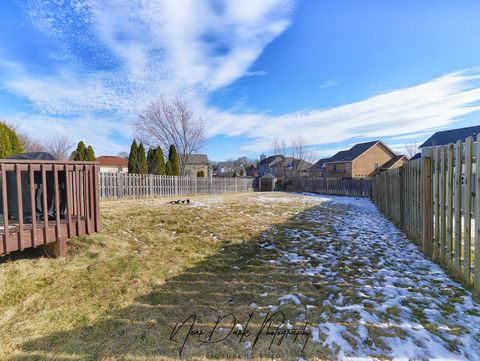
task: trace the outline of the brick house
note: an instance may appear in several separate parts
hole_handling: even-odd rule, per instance
[[[368,178],[374,175],[389,161],[398,156],[385,144],[381,141],[378,140],[369,142],[356,144],[351,149],[340,151],[331,157],[322,159],[316,163],[311,169],[312,174],[320,174],[325,178],[333,178],[340,179],[344,178],[351,179],[361,179]],[[399,159],[394,164],[399,166],[404,163],[403,158]]]
[[[203,171],[205,177],[210,177],[211,173],[211,168],[207,154],[191,154],[188,158],[185,168],[185,176],[196,177],[198,172]]]

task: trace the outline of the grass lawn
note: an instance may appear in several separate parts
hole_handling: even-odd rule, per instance
[[[344,197],[321,197],[274,193],[198,197],[189,205],[170,205],[163,199],[103,202],[101,233],[70,241],[68,259],[53,259],[43,256],[41,250],[4,259],[0,265],[0,360],[165,360],[185,358],[238,359],[335,359],[351,356],[381,359],[457,359],[480,360],[480,306],[473,301],[470,293],[429,260],[367,200]]]
[[[290,221],[295,214],[310,208],[312,204],[290,195],[268,195],[271,199],[278,197],[280,201],[262,201],[256,193],[192,198],[193,205],[168,205],[164,199],[101,202],[101,233],[69,241],[68,259],[54,259],[44,256],[41,249],[22,256],[15,255],[0,261],[0,360],[25,360],[152,360],[179,357],[179,348],[185,332],[180,331],[175,340],[168,340],[173,326],[193,314],[197,314],[199,327],[213,327],[218,316],[233,312],[240,323],[245,324],[250,307],[270,285],[275,285],[277,290],[282,284],[297,282],[300,290],[304,286],[295,274],[289,274],[280,267],[259,261],[259,243],[278,234],[278,229]],[[208,351],[212,356],[229,357],[234,349],[244,358],[245,345],[232,335],[224,342],[200,346],[195,342],[187,342],[182,356],[203,355]],[[261,339],[255,349],[264,350],[267,340]],[[258,326],[261,316],[256,314],[250,325]],[[277,351],[284,353],[292,347],[277,347]],[[277,294],[269,294],[265,299],[273,299]],[[304,292],[313,288],[309,283]]]

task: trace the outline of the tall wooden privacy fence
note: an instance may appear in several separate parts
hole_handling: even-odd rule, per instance
[[[480,150],[477,146],[475,152],[473,138],[469,137],[465,141],[434,148],[432,156],[408,162],[405,166],[382,174],[373,179],[373,200],[384,214],[391,219],[422,247],[423,252],[468,286],[473,286],[476,296],[480,296],[480,196],[476,190],[480,188],[480,177],[475,176],[480,166]]]
[[[308,192],[324,194],[349,196],[364,197],[371,197],[372,185],[371,180],[340,180],[332,179],[310,178],[299,178],[299,179],[286,180],[286,189],[290,191],[298,190]]]
[[[106,199],[155,196],[168,197],[175,197],[192,195],[211,194],[218,194],[240,192],[251,192],[254,188],[254,180],[250,178],[202,178],[171,176],[147,175],[120,173],[106,173],[100,173],[100,192],[101,198]]]
[[[51,245],[55,254],[62,256],[66,255],[66,239],[98,231],[99,223],[98,165],[94,163],[28,160],[0,160],[1,185],[0,218],[0,256],[15,251],[45,245]]]

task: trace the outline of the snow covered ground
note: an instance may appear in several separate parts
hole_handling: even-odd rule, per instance
[[[293,283],[290,291],[277,298],[276,304],[262,306],[277,309],[289,304],[293,307],[300,308],[296,322],[307,320],[312,328],[313,341],[327,350],[328,357],[341,359],[356,358],[377,358],[456,360],[480,360],[480,306],[473,301],[470,293],[459,284],[450,280],[440,267],[430,261],[393,225],[380,214],[368,199],[301,194],[303,199],[310,198],[314,207],[296,216],[302,227],[288,227],[282,230],[285,238],[273,237],[260,244],[264,258],[264,262],[282,267],[290,267],[295,274],[304,276],[317,290],[316,296],[304,296]]]

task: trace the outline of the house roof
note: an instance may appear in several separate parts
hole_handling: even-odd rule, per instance
[[[100,166],[105,166],[124,167],[128,167],[128,160],[117,156],[100,156],[96,158],[96,160]]]
[[[389,147],[379,140],[372,141],[363,143],[359,143],[355,145],[351,148],[347,150],[340,151],[326,161],[326,163],[343,162],[349,162],[354,160],[368,150],[374,146],[379,143],[394,156],[396,155]]]
[[[467,137],[472,136],[476,136],[480,131],[480,126],[471,126],[473,127],[468,127],[448,130],[436,132],[418,148],[434,146],[443,145],[454,143],[459,140],[464,141]]]
[[[188,165],[205,165],[209,164],[208,156],[205,154],[192,154],[188,157],[187,164]]]
[[[264,175],[260,177],[260,179],[265,178],[278,179],[270,173],[267,173],[265,174]]]
[[[312,163],[309,162],[301,159],[293,159],[293,162],[295,170],[300,171],[306,170],[311,168],[312,164]]]
[[[387,170],[391,168],[393,166],[398,162],[404,158],[406,159],[405,155],[398,155],[392,158],[381,166],[380,168],[383,170]]]
[[[311,169],[323,169],[325,168],[325,164],[332,158],[322,158],[314,164],[312,165]]]
[[[269,165],[273,162],[275,162],[279,160],[279,157],[281,161],[281,159],[284,159],[284,156],[282,155],[272,155],[260,161],[258,165]]]
[[[416,153],[412,158],[411,156],[410,161],[413,160],[415,160],[421,158],[421,153],[419,152],[420,153]]]

